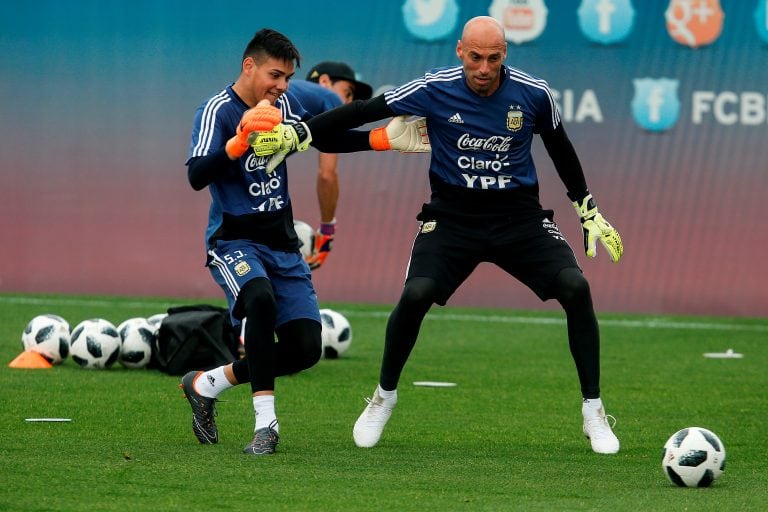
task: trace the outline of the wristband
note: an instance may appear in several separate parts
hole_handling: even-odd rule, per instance
[[[335,233],[336,220],[335,218],[329,223],[321,223],[320,226],[319,232],[324,235],[329,236],[333,236]]]

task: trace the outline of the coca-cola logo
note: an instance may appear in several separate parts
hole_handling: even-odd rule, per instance
[[[497,152],[507,152],[510,150],[513,137],[509,136],[492,136],[487,138],[473,137],[470,134],[466,133],[459,137],[457,144],[458,150],[481,150]]]

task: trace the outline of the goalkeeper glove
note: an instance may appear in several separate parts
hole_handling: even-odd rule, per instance
[[[231,160],[235,160],[243,156],[250,146],[250,142],[255,136],[256,132],[260,132],[272,130],[275,126],[282,122],[282,115],[280,110],[270,104],[268,100],[263,100],[254,107],[246,111],[243,115],[236,129],[236,134],[227,141],[225,148],[226,153]]]
[[[305,123],[300,122],[293,124],[279,123],[273,129],[255,135],[250,144],[257,156],[265,156],[272,155],[268,161],[266,167],[266,173],[271,174],[280,163],[291,153],[297,151],[304,151],[308,149],[312,139],[311,133]]]
[[[411,121],[406,121],[408,116],[399,116],[392,119],[386,126],[377,128],[371,131],[369,135],[369,143],[372,149],[379,151],[392,150],[396,150],[402,152],[430,152],[431,148],[428,137],[426,119],[422,118],[417,118]]]
[[[596,241],[599,239],[613,262],[618,262],[623,253],[623,246],[621,238],[618,232],[603,217],[598,211],[597,207],[591,194],[587,194],[581,201],[576,201],[572,203],[578,214],[581,220],[583,233],[585,251],[587,256],[592,257],[596,257]]]
[[[335,233],[335,219],[330,223],[322,223],[315,235],[314,240],[314,247],[311,255],[307,256],[305,260],[309,265],[310,269],[314,270],[320,267],[325,261],[331,251]]]

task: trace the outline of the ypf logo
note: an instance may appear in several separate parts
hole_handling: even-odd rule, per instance
[[[592,41],[606,45],[622,41],[631,33],[635,12],[630,0],[583,0],[578,10],[579,25],[584,35]]]
[[[677,94],[679,80],[663,78],[642,78],[633,80],[634,86],[634,96],[631,103],[632,113],[635,120],[640,126],[647,130],[657,132],[665,131],[673,126],[679,117],[680,104]]]
[[[754,14],[758,35],[766,42],[768,42],[768,0],[759,0],[756,7]]]
[[[673,40],[680,44],[694,48],[710,44],[720,36],[723,25],[724,14],[719,4],[719,0],[671,0],[665,14],[667,31]]]
[[[505,31],[505,38],[515,44],[519,44],[536,39],[545,29],[548,11],[543,0],[494,0],[489,9],[489,14],[501,23]]]
[[[429,41],[439,40],[449,35],[456,26],[459,10],[456,0],[406,0],[402,7],[403,18],[406,29],[415,37]]]

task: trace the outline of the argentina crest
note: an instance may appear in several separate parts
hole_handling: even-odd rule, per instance
[[[523,124],[523,114],[519,106],[510,106],[510,109],[507,113],[506,125],[508,130],[513,132],[517,132],[522,128]]]

